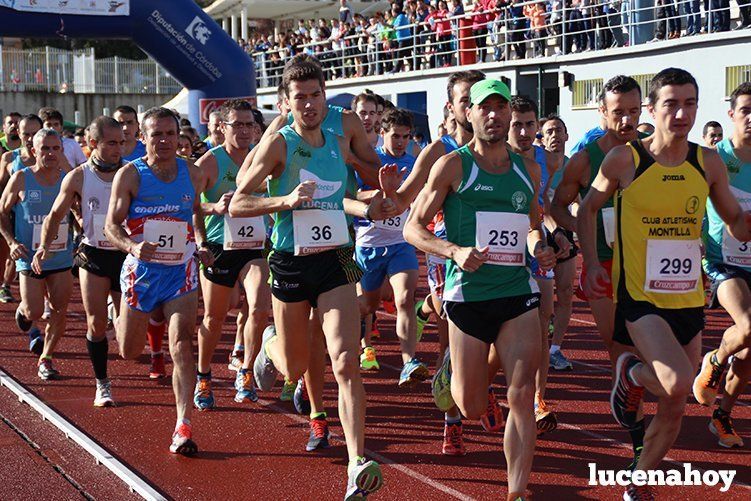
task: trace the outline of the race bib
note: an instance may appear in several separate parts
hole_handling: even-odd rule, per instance
[[[188,223],[183,221],[170,221],[149,219],[144,223],[143,232],[143,237],[144,241],[156,243],[158,247],[156,253],[151,261],[156,263],[173,264],[178,263],[183,261],[187,249],[188,231]]]
[[[404,226],[406,222],[409,215],[409,210],[405,210],[402,214],[383,220],[378,220],[373,222],[375,227],[387,231],[402,232]]]
[[[57,234],[52,242],[48,246],[47,250],[51,252],[56,252],[63,251],[67,249],[69,227],[69,223],[60,223]],[[41,243],[41,238],[42,224],[34,224],[33,231],[32,250],[37,250]]]
[[[529,227],[529,216],[525,214],[520,214],[501,212],[476,212],[476,246],[479,248],[488,246],[488,259],[485,264],[508,266],[523,266],[525,262],[525,252]]]
[[[349,235],[346,218],[344,212],[340,210],[330,210],[311,209],[293,211],[294,255],[303,255],[316,253],[336,248],[349,243]]]
[[[612,248],[615,238],[615,216],[613,207],[609,207],[601,209],[602,218],[604,233],[605,240],[608,246]]]
[[[251,249],[263,249],[266,236],[266,230],[263,216],[234,218],[228,216],[224,216],[224,239],[223,250]]]
[[[695,290],[701,278],[701,255],[700,240],[647,240],[647,253],[645,287],[645,291],[672,294],[686,293]]]
[[[94,245],[98,248],[103,249],[114,249],[114,245],[108,240],[104,232],[105,223],[106,219],[106,214],[94,214],[93,219],[93,224],[95,233],[93,237],[94,241]]]

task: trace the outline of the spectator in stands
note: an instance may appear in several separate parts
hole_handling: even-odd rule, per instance
[[[408,27],[411,22],[398,3],[394,3],[391,10],[393,18],[392,25],[395,31],[395,64],[391,72],[394,73],[401,71],[404,63],[404,59],[412,57],[412,46],[413,44],[412,29]]]
[[[624,6],[629,2],[625,2],[622,0],[606,0],[607,4],[605,11],[613,40],[609,47],[621,47],[625,45],[623,26],[621,19],[621,13]],[[694,2],[699,0],[690,0]]]
[[[734,29],[742,29],[751,27],[751,0],[737,0],[737,5],[738,3],[740,17],[739,20],[739,25]]]
[[[712,19],[711,24],[712,28],[712,32],[722,32],[730,30],[730,7],[729,0],[711,0]]]
[[[354,21],[352,10],[350,8],[347,0],[340,0],[339,17],[339,22],[343,24],[349,23],[353,23]]]
[[[544,0],[537,1],[524,5],[523,10],[525,16],[529,21],[531,38],[535,41],[533,43],[534,51],[534,57],[545,56],[545,47],[546,25],[545,20],[546,12],[544,4]]]
[[[451,28],[451,24],[448,19],[449,13],[446,2],[442,0],[438,2],[438,9],[436,9],[432,16],[434,21],[434,25],[438,47],[438,65],[441,67],[447,67],[451,65],[452,59],[452,48],[451,44],[452,40]]]
[[[506,38],[511,41],[516,55],[516,59],[524,59],[526,56],[526,46],[525,42],[526,32],[526,19],[524,15],[524,7],[522,4],[522,0],[512,0],[509,7],[510,21],[510,36]]]
[[[692,36],[700,33],[701,29],[701,15],[700,0],[685,0],[684,7],[686,15],[686,36]]]
[[[595,40],[595,13],[593,5],[593,0],[579,0],[579,9],[581,13],[582,22],[582,29],[585,31],[584,36],[585,46],[582,50],[589,51],[596,49]]]
[[[566,54],[585,51],[586,43],[586,37],[584,33],[581,10],[579,6],[581,0],[564,0],[566,7],[567,24],[566,25],[566,35],[564,38],[564,50]],[[573,48],[575,44],[576,49]]]
[[[485,58],[488,32],[488,24],[492,18],[490,12],[494,7],[495,2],[492,0],[474,0],[472,23],[472,33],[477,49],[477,54],[478,62],[484,62]]]
[[[720,123],[716,121],[709,121],[704,125],[702,134],[702,138],[704,142],[707,147],[712,149],[716,149],[716,145],[723,139],[723,131],[722,127]]]

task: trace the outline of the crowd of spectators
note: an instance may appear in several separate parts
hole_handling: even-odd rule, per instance
[[[274,35],[256,33],[249,41],[239,40],[240,45],[255,59],[260,86],[274,86],[278,84],[285,61],[299,53],[305,52],[315,56],[321,61],[329,79],[347,78],[398,72],[407,68],[414,70],[451,66],[471,62],[499,61],[543,56],[562,52],[567,54],[627,45],[629,20],[635,7],[634,0],[391,0],[389,9],[364,16],[353,11],[346,0],[340,0],[339,17],[334,19],[299,20],[295,29]],[[655,41],[731,29],[730,0],[655,0]],[[751,0],[737,0],[740,16],[736,29],[751,28]]]

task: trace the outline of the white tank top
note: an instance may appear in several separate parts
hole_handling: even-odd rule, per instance
[[[116,250],[104,234],[104,226],[113,183],[103,181],[96,173],[93,166],[87,162],[83,168],[83,184],[81,194],[81,208],[83,224],[83,243],[90,246],[108,250]]]

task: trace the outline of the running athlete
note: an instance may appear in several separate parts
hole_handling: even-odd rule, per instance
[[[205,231],[199,196],[202,175],[195,166],[176,157],[178,122],[174,114],[166,108],[151,108],[144,116],[144,136],[147,152],[144,158],[138,159],[120,169],[114,178],[105,229],[106,236],[118,249],[128,253],[119,278],[123,295],[116,329],[120,353],[123,358],[134,359],[142,353],[150,316],[153,311],[161,310],[168,325],[170,352],[174,364],[173,383],[177,409],[177,422],[169,452],[185,455],[195,454],[199,449],[192,439],[191,416],[191,391],[195,373],[192,345],[197,306],[197,260],[205,266],[213,263],[213,257],[206,246]],[[122,223],[127,223],[128,231],[123,228]]]
[[[139,139],[141,134],[136,110],[129,106],[125,105],[121,105],[116,108],[113,114],[113,118],[120,123],[123,129],[125,140],[123,159],[126,162],[131,162],[146,155],[146,150],[145,146]]]
[[[3,132],[4,136],[0,139],[0,149],[2,153],[14,150],[21,147],[23,143],[22,143],[19,132],[19,122],[23,116],[17,112],[11,112],[4,117],[3,122]]]
[[[62,180],[65,174],[61,167],[65,164],[62,142],[58,133],[52,129],[41,129],[34,135],[31,152],[35,159],[35,164],[14,173],[4,190],[0,204],[0,231],[10,247],[10,257],[16,260],[16,269],[20,274],[21,302],[16,312],[16,323],[21,331],[30,335],[30,349],[40,357],[38,363],[38,375],[42,380],[55,379],[59,373],[53,366],[52,359],[57,343],[65,331],[66,320],[65,314],[72,289],[72,238],[68,224],[61,224],[53,240],[45,250],[52,254],[43,264],[38,272],[32,271],[31,262],[32,255],[42,244],[40,239],[43,219],[49,213],[53,203],[60,191]],[[39,333],[32,330],[33,322],[40,319],[44,312],[45,296],[50,301],[50,316],[45,331],[43,346],[38,342]]]
[[[23,145],[17,149],[9,152],[3,153],[0,163],[0,184],[5,185],[12,174],[25,168],[35,165],[36,161],[33,152],[33,139],[36,133],[43,128],[42,120],[36,115],[24,115],[19,122],[19,134]]]
[[[473,126],[474,138],[467,145],[441,158],[431,170],[427,185],[417,200],[405,230],[406,240],[426,252],[447,259],[447,270],[443,305],[449,321],[451,395],[463,414],[469,418],[478,418],[485,412],[487,401],[488,356],[490,345],[494,345],[501,359],[508,385],[509,414],[504,435],[504,451],[507,462],[509,489],[508,500],[525,496],[533,457],[536,429],[533,411],[535,376],[539,363],[541,350],[538,318],[539,294],[537,286],[525,264],[525,248],[535,256],[543,269],[549,269],[555,264],[555,254],[542,237],[537,196],[541,170],[534,161],[523,158],[507,149],[504,141],[509,129],[511,96],[508,87],[500,81],[487,79],[474,84],[470,92],[470,107],[465,114]],[[427,227],[442,206],[448,240],[437,237]]]
[[[225,140],[222,129],[222,125],[221,110],[215,110],[210,113],[207,128],[208,134],[204,141],[209,148],[212,148],[223,144]]]
[[[599,111],[607,129],[606,134],[596,141],[587,144],[583,150],[573,155],[566,166],[562,180],[555,191],[551,205],[551,214],[558,225],[566,230],[578,232],[577,228],[578,218],[570,213],[569,206],[587,194],[607,153],[616,147],[624,145],[637,138],[636,126],[641,114],[642,92],[637,82],[630,77],[620,75],[612,78],[606,82],[599,97]],[[598,331],[609,354],[614,380],[617,359],[626,348],[613,340],[613,329],[615,314],[612,289],[606,288],[605,294],[594,297],[583,296],[589,303]],[[612,248],[615,238],[613,201],[607,200],[597,216],[597,251],[598,261],[610,277],[612,266],[613,252]],[[644,434],[644,419],[638,419],[633,428],[629,430],[635,458],[630,466],[634,467],[642,449]],[[583,295],[587,275],[589,270],[585,261],[579,280],[579,293]]]
[[[215,401],[211,386],[211,360],[230,306],[234,288],[238,283],[245,289],[249,315],[244,327],[244,348],[243,363],[236,376],[235,386],[237,402],[249,401],[254,402],[258,399],[252,380],[251,365],[258,352],[263,331],[266,326],[270,309],[270,295],[268,285],[268,266],[262,253],[266,239],[266,227],[263,216],[244,218],[232,218],[227,213],[230,201],[237,186],[236,179],[240,166],[251,149],[254,129],[258,127],[250,102],[238,99],[225,102],[221,109],[221,129],[224,139],[223,143],[213,148],[196,162],[203,175],[203,185],[201,189],[202,208],[205,215],[207,246],[214,257],[214,264],[203,269],[201,287],[204,303],[204,318],[199,330],[198,374],[193,403],[200,411],[214,408]]]
[[[720,447],[743,447],[743,440],[734,430],[730,414],[735,402],[745,388],[751,375],[751,328],[751,251],[749,243],[732,238],[710,200],[707,204],[707,232],[705,236],[706,255],[703,264],[705,272],[712,282],[712,299],[709,307],[716,307],[718,303],[730,314],[734,324],[725,331],[718,349],[710,351],[704,356],[700,373],[694,380],[693,391],[695,398],[703,405],[712,406],[715,402],[724,370],[729,366],[724,394],[713,413],[709,428],[717,436]],[[731,93],[729,115],[734,125],[732,136],[718,142],[716,150],[725,164],[732,192],[744,210],[751,210],[751,82],[745,82]]]
[[[418,262],[414,247],[404,241],[402,233],[409,212],[405,211],[384,221],[357,220],[356,225],[356,241],[355,254],[357,263],[364,272],[359,284],[362,292],[360,298],[361,313],[366,316],[375,313],[381,300],[381,288],[387,278],[393,289],[396,308],[396,333],[399,338],[403,365],[398,382],[399,386],[413,386],[423,381],[429,377],[428,367],[415,356],[417,341],[417,325],[414,300],[418,277]],[[395,164],[403,176],[409,175],[416,159],[406,152],[413,126],[413,117],[408,111],[391,107],[383,115],[381,133],[384,145],[376,150],[383,164]],[[357,198],[367,202],[377,191],[357,177],[360,190]]]
[[[704,125],[702,134],[702,138],[706,147],[713,149],[717,149],[717,144],[723,140],[723,130],[722,126],[719,122],[713,121],[709,121]]]
[[[470,87],[486,77],[482,72],[475,70],[456,72],[450,75],[447,84],[447,102],[445,106],[456,125],[452,133],[441,137],[426,147],[419,155],[409,176],[393,195],[389,194],[402,210],[412,204],[426,183],[431,170],[439,158],[467,144],[473,137],[472,125],[468,120],[466,111],[469,107]],[[439,341],[439,355],[437,359],[437,367],[448,355],[448,326],[442,306],[446,260],[430,253],[426,255],[428,282],[431,294],[416,305],[418,335],[420,335],[431,314],[436,318]],[[453,401],[438,401],[435,403],[445,413],[444,436],[442,451],[444,455],[463,455],[467,453],[463,442],[461,414]],[[488,431],[499,429],[502,424],[501,410],[493,392],[489,390],[489,412],[480,418],[482,425]],[[435,218],[428,227],[440,238],[445,239],[446,234],[442,211],[438,211]],[[438,394],[433,378],[433,396]]]
[[[596,215],[611,197],[615,196],[615,235],[613,277],[616,307],[614,341],[633,347],[641,356],[625,351],[616,362],[616,380],[611,395],[611,410],[618,423],[629,430],[636,424],[643,392],[648,391],[658,398],[657,412],[649,425],[636,469],[646,471],[657,468],[679,433],[686,402],[700,357],[705,302],[701,269],[701,230],[707,196],[735,239],[743,242],[751,240],[750,216],[741,209],[728,184],[727,169],[716,152],[689,142],[688,137],[696,117],[698,88],[694,77],[683,69],[667,68],[651,80],[647,108],[657,128],[651,137],[613,148],[604,161],[578,212],[579,239],[588,271],[585,287],[588,296],[595,298],[605,296],[610,278],[598,259]],[[652,499],[651,486],[627,486],[624,500]]]
[[[286,103],[295,121],[261,142],[251,166],[231,201],[229,214],[233,217],[248,217],[275,213],[269,261],[275,329],[266,328],[261,350],[255,364],[256,381],[262,390],[270,390],[276,377],[275,367],[293,382],[307,370],[310,354],[308,327],[311,308],[317,308],[332,362],[334,374],[340,389],[339,408],[349,456],[348,479],[346,499],[361,498],[379,489],[383,483],[380,467],[375,461],[364,459],[365,394],[359,369],[357,331],[360,318],[354,286],[362,274],[353,259],[353,249],[343,205],[345,191],[352,188],[355,172],[344,163],[349,156],[347,139],[340,139],[320,127],[326,111],[323,74],[320,65],[313,58],[298,58],[288,64],[283,73]],[[269,198],[254,197],[252,193],[268,176]]]
[[[39,110],[39,116],[41,119],[44,127],[53,129],[61,135],[64,152],[64,157],[67,163],[67,171],[81,164],[85,163],[87,159],[80,145],[74,139],[66,137],[62,135],[64,122],[63,116],[60,111],[50,107],[44,107]]]
[[[107,290],[118,310],[120,300],[120,289],[119,274],[126,254],[116,248],[104,235],[105,220],[112,190],[112,180],[122,164],[121,160],[124,137],[120,124],[112,118],[101,116],[94,120],[90,126],[90,143],[92,150],[90,159],[67,174],[48,216],[42,226],[40,244],[33,258],[32,267],[34,273],[41,274],[47,260],[55,256],[51,250],[55,236],[59,234],[61,223],[65,225],[75,201],[79,203],[82,217],[83,238],[74,262],[78,267],[82,300],[87,319],[86,345],[96,380],[95,407],[105,407],[114,405],[107,370],[108,342],[106,335],[108,320],[108,294],[102,292]]]

